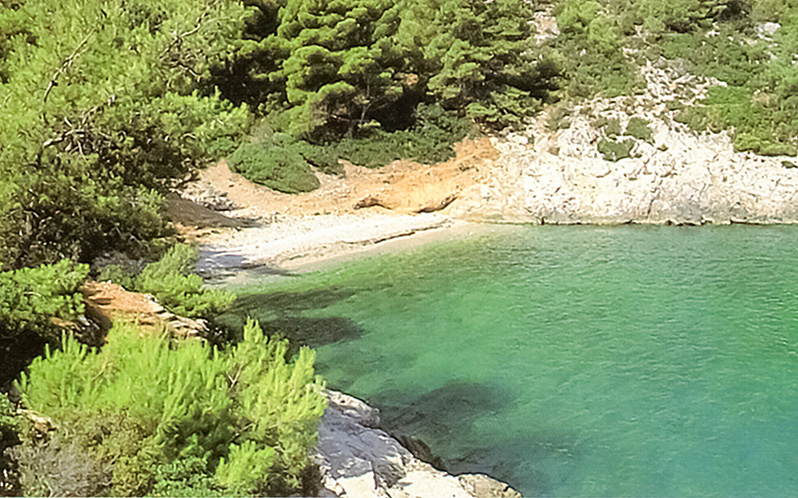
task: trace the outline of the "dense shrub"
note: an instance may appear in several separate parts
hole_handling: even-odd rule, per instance
[[[339,162],[339,156],[336,147],[326,146],[311,143],[301,140],[292,143],[290,147],[301,156],[307,163],[323,173],[334,175],[338,175],[343,173],[343,168]]]
[[[34,268],[25,268],[13,271],[0,272],[0,336],[9,337],[22,333],[29,333],[49,337],[59,337],[60,333],[54,324],[53,319],[68,321],[75,319],[83,312],[83,303],[80,288],[88,273],[88,265],[76,265],[66,259],[52,265],[44,265]]]
[[[472,130],[469,120],[452,111],[446,111],[439,105],[428,105],[421,103],[418,107],[415,119],[415,124],[411,129],[388,132],[378,129],[373,129],[363,132],[357,137],[343,139],[333,146],[340,157],[360,166],[371,167],[380,167],[399,159],[408,159],[430,164],[447,160],[453,156],[453,144],[465,138]]]
[[[34,472],[44,449],[52,461],[47,469],[67,467],[78,450],[83,461],[97,462],[92,468],[81,468],[68,475],[47,474],[50,486],[66,490],[63,478],[93,486],[92,492],[113,495],[138,495],[151,493],[200,495],[211,494],[239,495],[288,494],[299,489],[301,476],[308,464],[307,453],[315,442],[315,429],[325,405],[319,380],[313,373],[314,352],[303,348],[292,362],[287,359],[287,342],[266,337],[252,320],[245,327],[243,341],[223,352],[204,343],[196,341],[171,344],[166,337],[140,336],[137,328],[131,324],[116,325],[109,334],[107,345],[97,353],[66,337],[61,349],[34,361],[17,386],[27,407],[52,418],[58,428],[41,444],[31,435],[23,435],[24,443],[16,454],[22,474]],[[37,479],[23,490],[28,493],[38,491]],[[70,443],[64,446],[61,437],[68,434]]]
[[[603,128],[604,132],[607,137],[613,138],[623,133],[623,129],[620,120],[616,118],[606,120],[606,123],[597,124]]]
[[[228,158],[228,163],[232,169],[252,181],[285,193],[296,193],[312,191],[320,186],[319,180],[314,174],[307,160],[299,152],[289,145],[278,144],[244,143]]]
[[[626,134],[639,140],[649,141],[652,139],[653,133],[647,121],[638,117],[632,117],[627,125]]]
[[[45,342],[58,342],[62,330],[59,325],[71,326],[73,321],[83,313],[83,302],[80,288],[88,273],[88,267],[84,265],[77,265],[66,259],[55,264],[9,271],[0,271],[0,358],[0,387],[15,378],[31,359],[42,352]]]
[[[419,103],[413,117],[414,125],[406,130],[386,131],[377,126],[360,128],[353,136],[319,143],[293,139],[287,134],[271,132],[259,137],[257,142],[243,145],[227,159],[233,169],[249,179],[285,193],[305,192],[317,188],[319,183],[310,166],[328,174],[341,174],[343,170],[338,159],[343,159],[360,166],[373,168],[380,167],[400,159],[408,159],[430,164],[444,161],[452,157],[454,149],[453,144],[468,136],[473,128],[472,121],[457,112],[444,110],[440,105]]]
[[[598,152],[602,154],[605,160],[614,162],[631,157],[631,152],[635,144],[634,139],[625,139],[620,141],[604,139],[599,141],[597,148],[598,148]]]

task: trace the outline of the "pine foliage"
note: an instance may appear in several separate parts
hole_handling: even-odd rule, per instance
[[[202,278],[193,272],[198,259],[198,251],[190,246],[181,243],[171,247],[161,259],[146,266],[143,271],[132,280],[134,291],[153,294],[161,304],[176,314],[188,317],[207,317],[226,308],[234,299],[234,294],[218,289],[209,289],[204,286]]]
[[[7,339],[22,333],[29,333],[49,338],[57,338],[60,334],[53,335],[58,329],[53,323],[53,319],[68,321],[75,319],[83,312],[83,301],[80,288],[88,273],[88,265],[77,265],[68,260],[64,260],[52,265],[44,265],[34,268],[25,268],[13,271],[0,271],[0,338]]]
[[[260,3],[254,20],[248,25],[247,36],[223,70],[217,69],[218,83],[234,101],[257,97],[263,111],[271,112],[273,121],[284,123],[284,130],[297,138],[329,139],[352,135],[364,126],[377,125],[387,132],[412,126],[414,110],[420,101],[438,102],[446,108],[465,113],[491,127],[498,128],[522,122],[545,96],[554,75],[550,65],[539,63],[529,23],[533,13],[528,3],[521,0],[472,1],[446,0],[337,0],[329,3],[316,0],[285,0]],[[259,90],[244,89],[229,80],[234,77]]]
[[[102,491],[113,495],[140,495],[155,491],[171,494],[178,490],[194,495],[256,495],[270,492],[287,493],[299,489],[301,474],[308,464],[307,452],[315,443],[317,425],[325,406],[321,382],[313,373],[314,352],[303,348],[293,360],[288,360],[286,341],[265,337],[256,322],[248,321],[242,342],[224,352],[199,341],[171,344],[165,335],[141,337],[133,325],[116,325],[109,335],[108,344],[98,353],[66,337],[60,351],[47,351],[46,358],[36,359],[17,385],[27,406],[56,420],[60,431],[68,431],[82,446],[82,450],[107,470],[105,478],[109,484]],[[19,462],[21,469],[36,464],[23,458]],[[28,439],[22,447],[31,447],[34,443]]]
[[[205,157],[226,153],[246,123],[246,109],[235,109],[212,93],[204,96],[196,91],[214,61],[224,57],[224,50],[245,16],[246,9],[234,0],[204,1],[89,1],[21,0],[0,10],[0,158],[0,260],[16,267],[65,258],[85,259],[105,245],[130,246],[164,234],[161,208],[163,183],[186,172]]]

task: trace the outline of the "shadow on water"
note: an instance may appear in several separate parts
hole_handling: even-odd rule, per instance
[[[524,490],[524,496],[552,496],[557,488],[565,484],[569,474],[565,469],[570,468],[577,455],[577,444],[575,435],[534,433],[525,437],[508,439],[501,441],[492,440],[483,446],[475,446],[460,454],[447,460],[447,470],[453,474],[474,473],[484,473]]]
[[[239,296],[228,310],[215,319],[218,323],[240,334],[248,317],[257,320],[266,334],[279,334],[289,339],[293,346],[309,346],[314,348],[342,341],[356,339],[362,336],[364,330],[352,320],[342,317],[305,317],[300,314],[305,311],[325,308],[352,295],[352,291],[335,288],[313,290],[305,292],[279,292]]]
[[[372,396],[369,400],[381,409],[381,425],[392,434],[416,436],[430,447],[433,455],[442,459],[445,470],[453,474],[483,473],[523,489],[530,496],[549,496],[563,477],[535,464],[539,462],[550,462],[552,458],[566,460],[574,458],[578,438],[573,434],[532,433],[520,438],[508,434],[505,440],[498,444],[494,436],[485,441],[477,435],[471,437],[470,444],[462,445],[462,437],[474,433],[474,426],[480,419],[493,416],[507,410],[516,401],[512,394],[495,385],[461,381],[448,383],[438,389],[421,394],[413,390],[390,391]]]
[[[389,391],[374,396],[373,401],[384,409],[382,417],[383,425],[392,429],[401,429],[405,432],[424,434],[437,438],[455,434],[469,427],[476,419],[500,410],[512,401],[506,392],[485,384],[461,381],[452,381],[437,389],[421,394],[414,390]]]
[[[356,339],[363,335],[363,329],[350,319],[341,317],[315,318],[296,316],[287,316],[276,319],[260,322],[262,328],[267,334],[278,333],[288,338],[291,343],[308,346],[314,348],[342,341]]]
[[[317,289],[301,292],[278,292],[243,295],[239,296],[227,313],[244,314],[248,313],[252,315],[257,314],[262,315],[266,313],[281,314],[293,314],[303,311],[325,308],[350,297],[356,292],[351,289],[346,289],[339,287],[332,287],[324,289]]]

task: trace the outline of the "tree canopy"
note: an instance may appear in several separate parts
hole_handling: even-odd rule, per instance
[[[162,189],[166,183],[185,174],[194,164],[227,150],[243,131],[247,120],[246,108],[235,108],[215,95],[198,93],[198,82],[208,76],[212,62],[222,57],[230,40],[237,34],[247,11],[234,1],[67,1],[32,0],[16,2],[0,10],[0,142],[0,260],[14,267],[62,258],[87,259],[99,248],[148,240],[165,232],[160,209]]]

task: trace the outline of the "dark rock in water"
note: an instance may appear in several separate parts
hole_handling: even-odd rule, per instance
[[[420,439],[416,437],[402,434],[392,434],[400,444],[410,451],[416,458],[429,464],[441,471],[447,471],[443,459],[433,453],[430,447]]]

